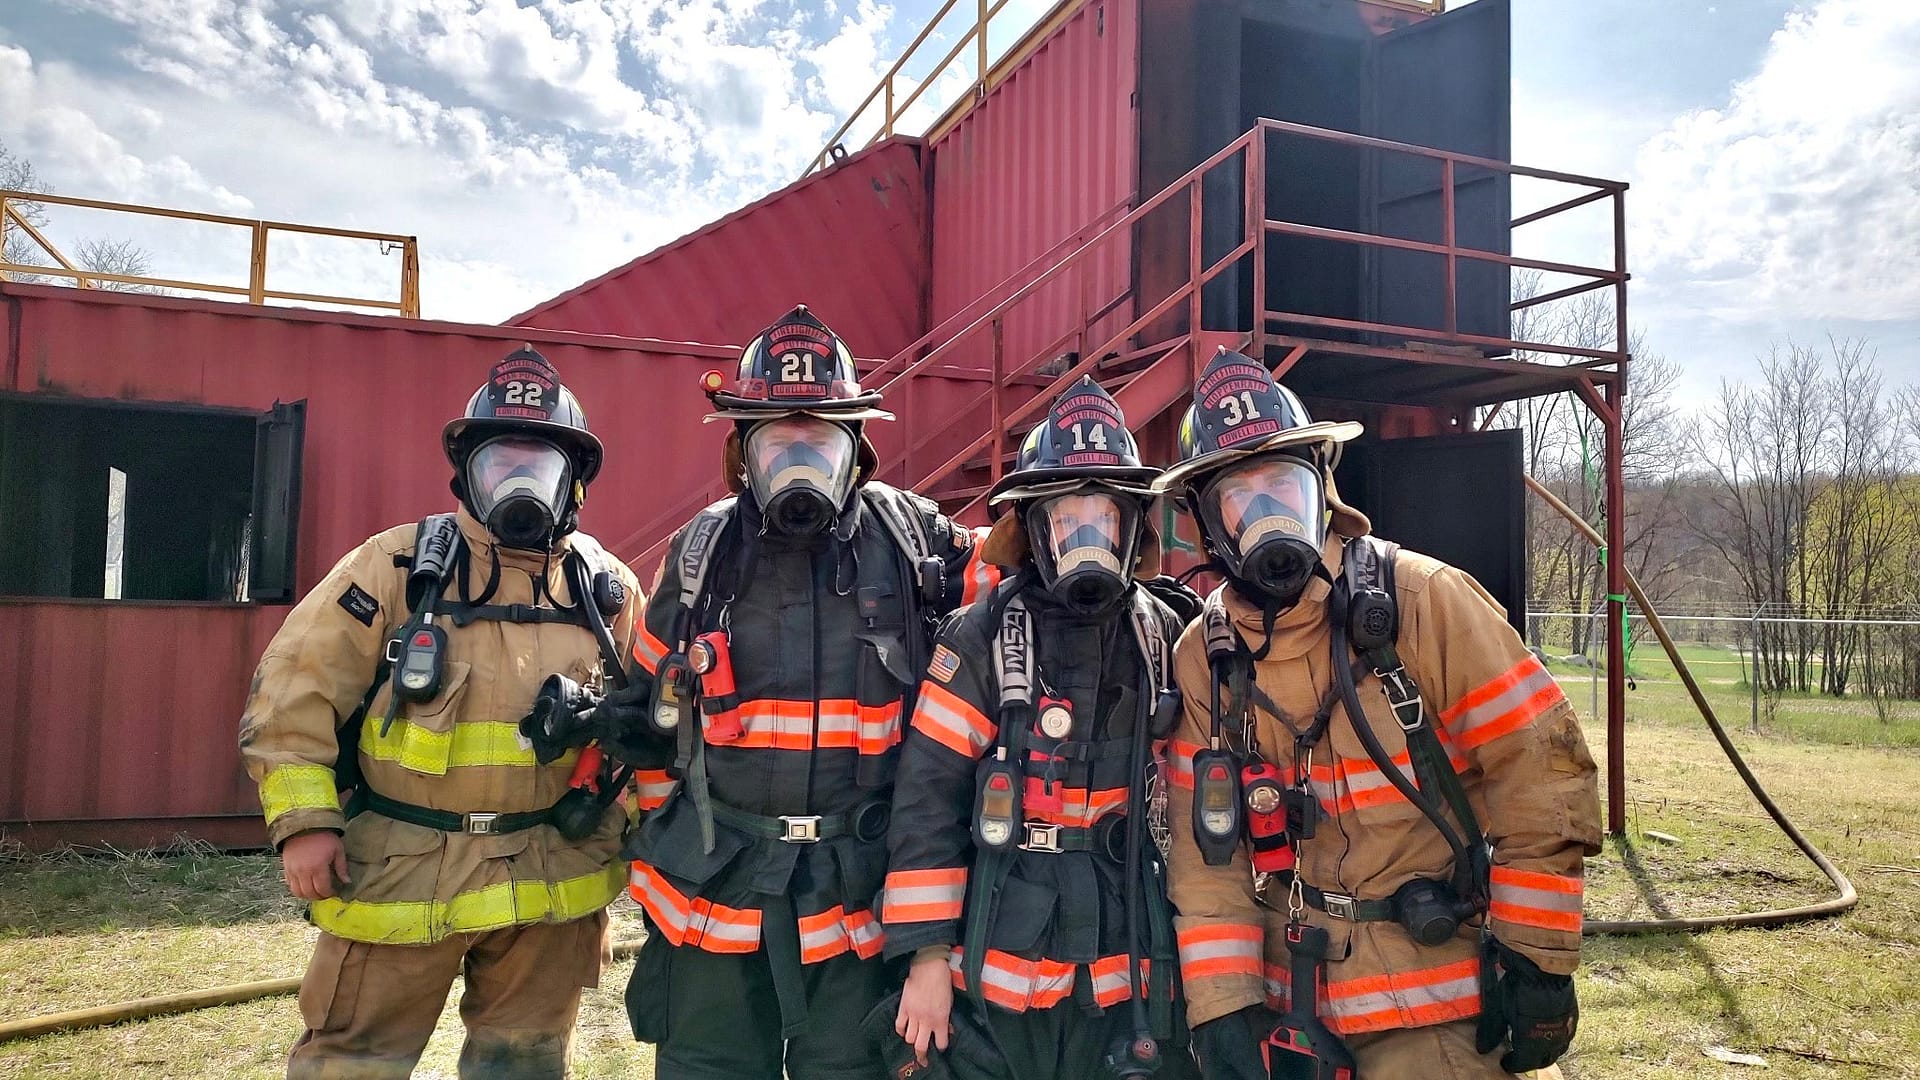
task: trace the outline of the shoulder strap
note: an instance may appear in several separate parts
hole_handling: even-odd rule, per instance
[[[868,485],[860,490],[867,507],[872,508],[883,527],[917,571],[920,561],[932,555],[931,539],[926,534],[924,519],[911,504],[911,497],[895,489],[881,485]]]
[[[1157,692],[1168,690],[1171,684],[1167,642],[1162,616],[1155,603],[1144,588],[1136,586],[1132,606],[1132,622],[1137,643],[1152,679],[1152,689]]]
[[[738,498],[729,496],[703,509],[686,528],[677,555],[680,584],[680,601],[684,610],[692,611],[700,599],[711,571],[719,539],[734,514]]]

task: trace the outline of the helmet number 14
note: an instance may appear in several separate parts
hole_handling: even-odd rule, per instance
[[[1250,419],[1260,418],[1261,414],[1255,404],[1250,390],[1227,396],[1222,403],[1224,411],[1222,422],[1229,427],[1235,427]]]
[[[814,372],[813,354],[798,352],[791,352],[782,357],[781,381],[785,383],[817,381]]]
[[[1085,450],[1090,443],[1096,450],[1105,451],[1108,445],[1104,424],[1096,423],[1091,425],[1091,431],[1086,431],[1087,425],[1077,422],[1073,425],[1074,441],[1073,450]]]

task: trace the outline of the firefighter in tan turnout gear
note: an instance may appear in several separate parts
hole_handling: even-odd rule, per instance
[[[1595,767],[1566,698],[1481,587],[1461,570],[1369,537],[1366,517],[1339,502],[1330,482],[1333,448],[1361,433],[1358,423],[1315,423],[1259,361],[1223,350],[1202,373],[1179,435],[1181,461],[1155,483],[1184,500],[1226,581],[1177,644],[1175,673],[1186,703],[1175,747],[1170,888],[1195,1050],[1211,1080],[1481,1078],[1546,1067],[1568,1048],[1578,1019],[1571,975],[1579,961],[1583,858],[1600,850]]]
[[[544,356],[525,346],[504,359],[443,436],[460,510],[381,532],[350,553],[294,608],[262,657],[247,704],[239,742],[293,894],[311,902],[309,918],[322,932],[299,995],[306,1029],[291,1053],[289,1077],[406,1077],[424,1049],[456,975],[463,975],[461,1077],[562,1077],[567,1071],[572,1029],[583,988],[595,986],[610,955],[605,908],[626,882],[618,855],[626,814],[613,800],[574,782],[578,752],[542,766],[516,728],[549,671],[597,686],[604,660],[629,653],[640,599],[632,573],[577,528],[577,511],[603,457],[579,404]]]

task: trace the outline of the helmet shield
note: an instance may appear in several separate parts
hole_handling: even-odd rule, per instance
[[[501,435],[484,442],[466,459],[465,478],[474,513],[503,546],[533,550],[547,550],[569,504],[572,470],[569,455],[548,440],[523,435]]]
[[[1268,599],[1291,604],[1297,598],[1320,560],[1326,532],[1325,493],[1320,472],[1313,464],[1288,454],[1268,452],[1221,470],[1202,490],[1198,510],[1233,578]]]
[[[1031,551],[1043,582],[1058,600],[1073,610],[1089,614],[1104,610],[1125,593],[1138,547],[1140,500],[1111,491],[1083,490],[1034,501],[1027,512],[1026,523]]]
[[[807,415],[789,415],[756,423],[746,434],[742,449],[748,487],[772,528],[791,535],[824,531],[838,515],[854,485],[857,449],[853,433],[842,424]]]

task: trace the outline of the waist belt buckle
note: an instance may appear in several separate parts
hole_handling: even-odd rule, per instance
[[[1024,822],[1025,840],[1019,845],[1022,850],[1055,853],[1062,851],[1060,844],[1061,825],[1052,823]]]
[[[1322,892],[1323,909],[1329,917],[1349,921],[1355,921],[1357,901],[1353,896]]]
[[[488,835],[493,834],[495,821],[500,814],[491,812],[464,813],[462,825],[463,832],[472,835]]]
[[[784,830],[779,839],[787,843],[818,843],[822,839],[820,825],[822,819],[820,815],[783,815],[778,819],[782,824]]]

